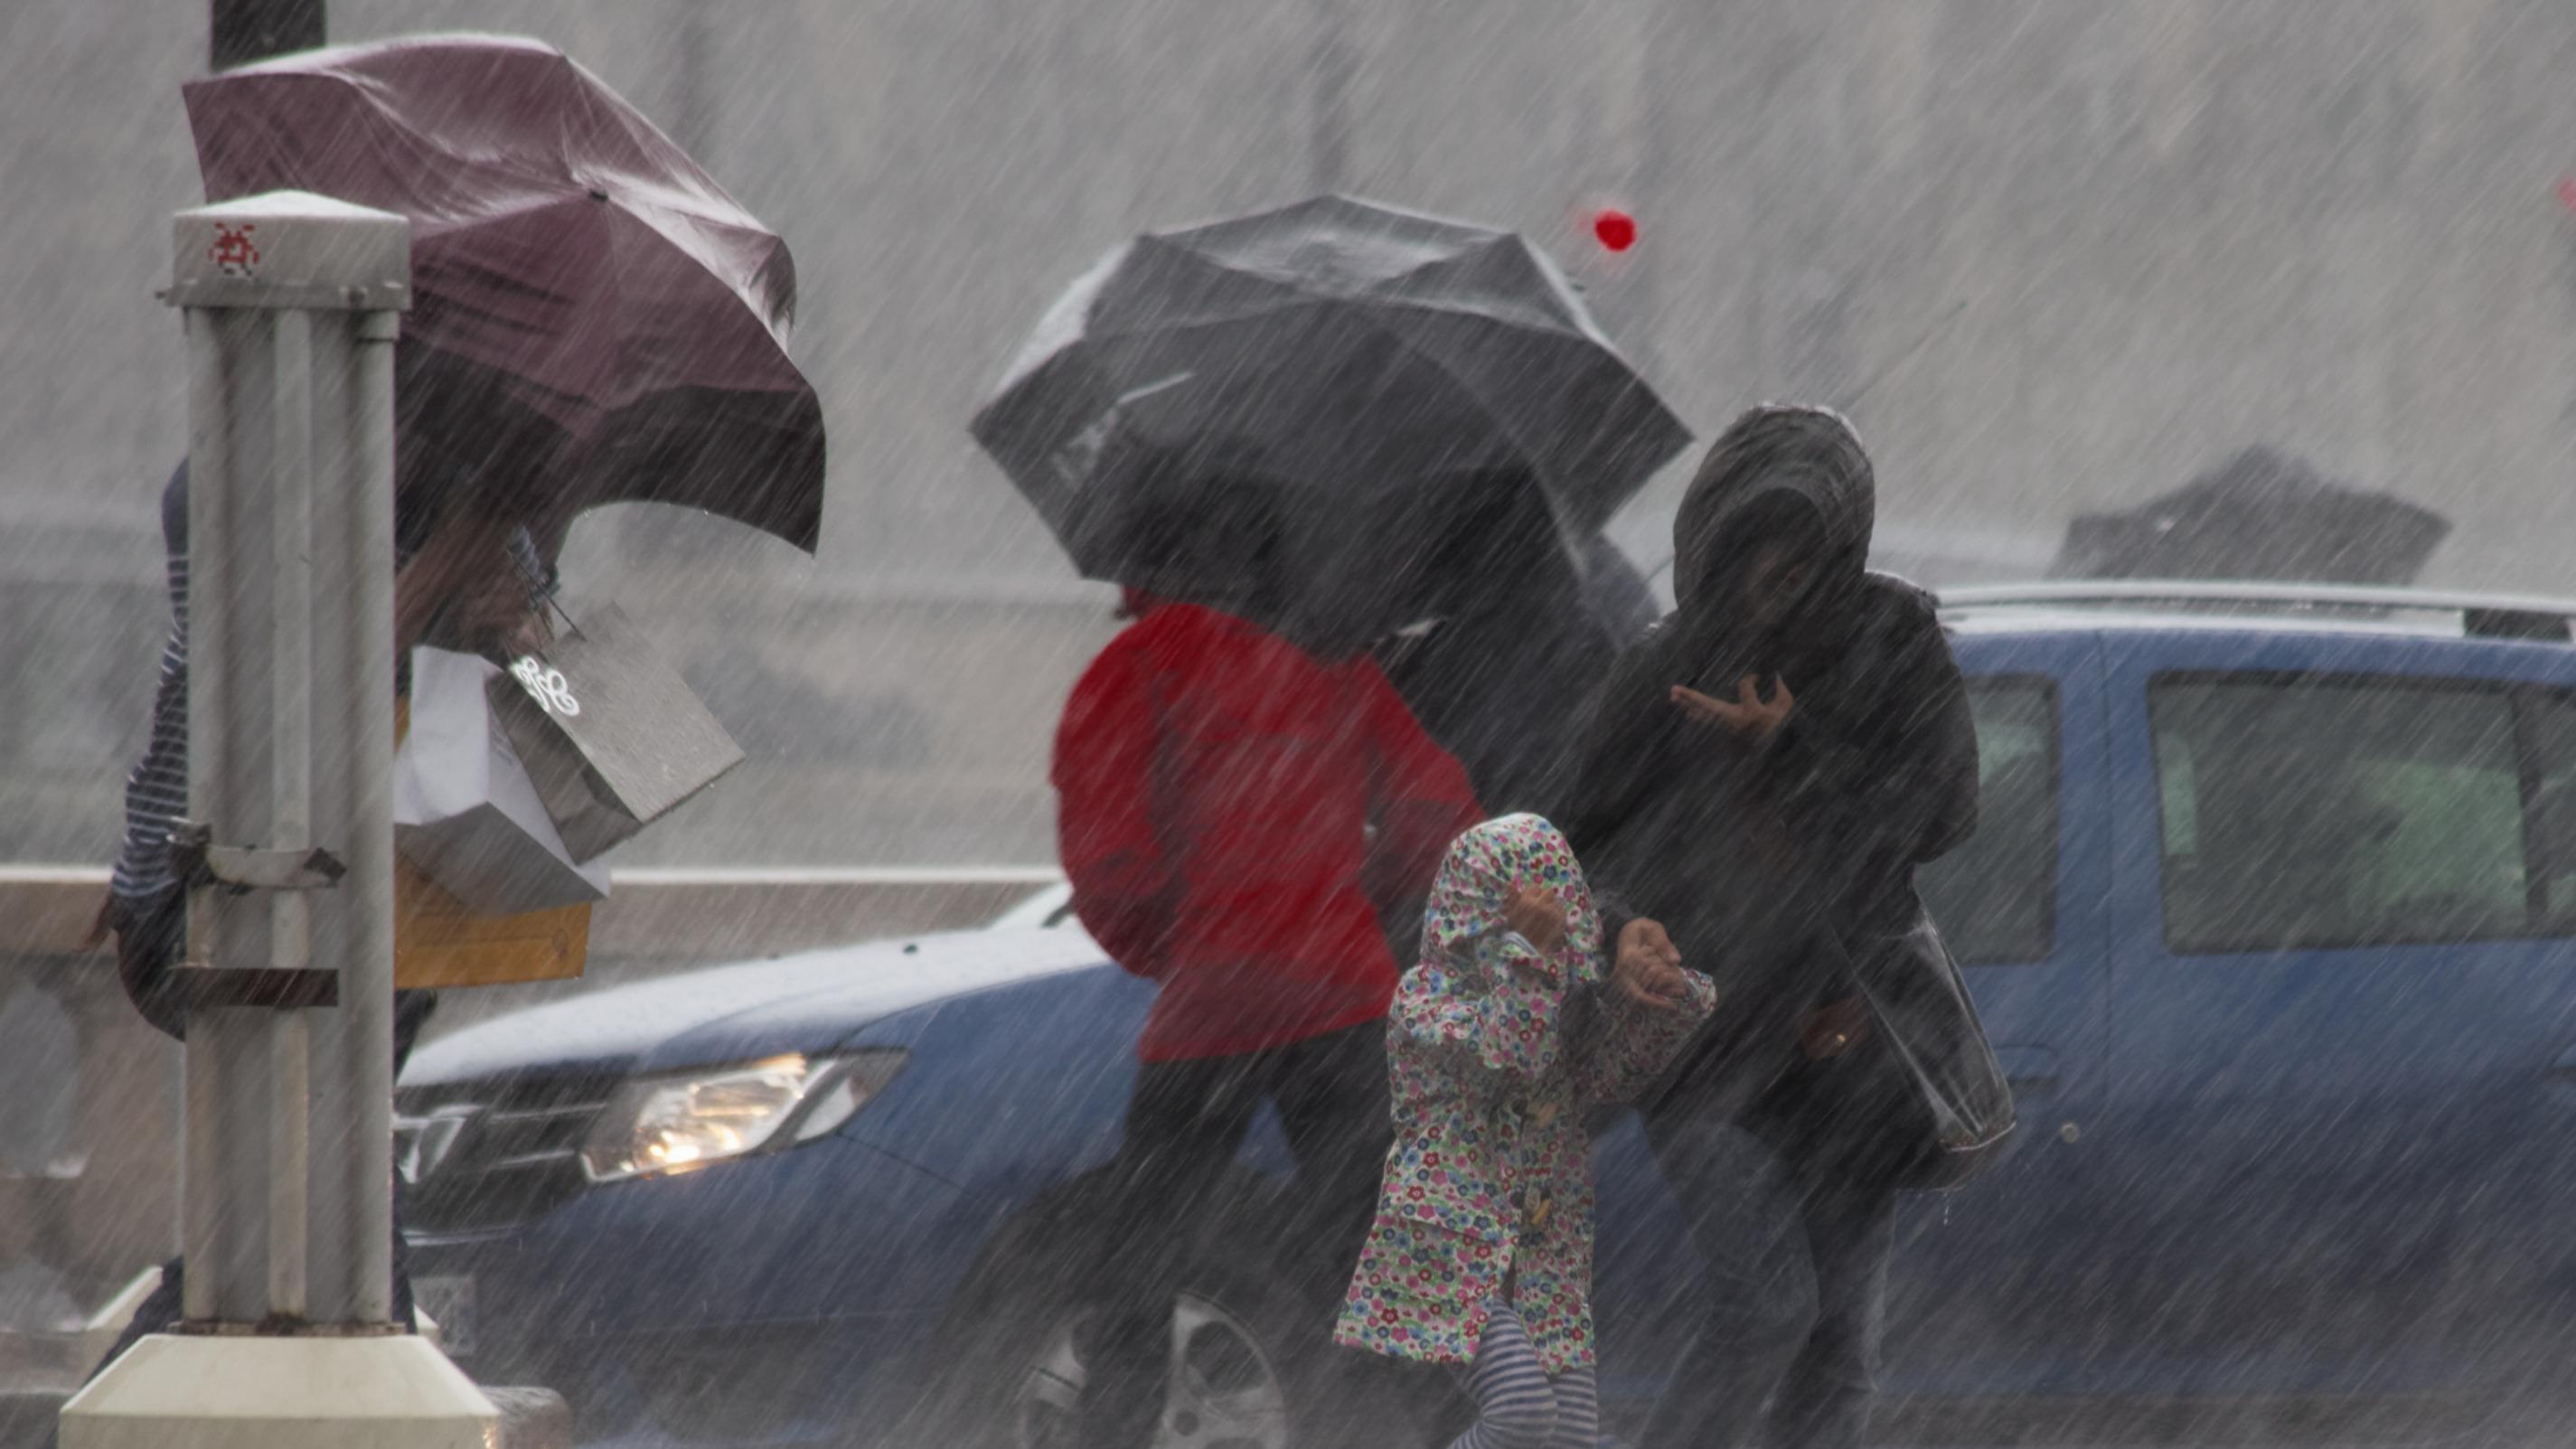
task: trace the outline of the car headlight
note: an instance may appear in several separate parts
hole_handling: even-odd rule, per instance
[[[622,1086],[598,1116],[582,1151],[583,1168],[591,1181],[605,1183],[643,1175],[678,1173],[717,1162],[812,1140],[837,1129],[894,1079],[909,1055],[898,1048],[810,1058],[793,1054],[742,1065],[637,1079]]]

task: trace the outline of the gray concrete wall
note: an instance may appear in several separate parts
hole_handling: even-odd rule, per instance
[[[338,37],[449,25],[529,30],[565,45],[687,141],[796,247],[805,285],[798,351],[824,395],[834,437],[825,548],[814,565],[713,527],[607,516],[576,540],[578,586],[648,603],[657,630],[715,649],[714,619],[802,621],[745,646],[869,721],[815,729],[807,763],[752,777],[649,844],[668,858],[722,858],[776,839],[785,859],[1043,858],[1043,725],[1106,621],[1038,625],[1024,610],[842,604],[858,590],[913,598],[1043,594],[1070,581],[1043,531],[965,438],[963,422],[1043,301],[1097,254],[1138,229],[1290,199],[1322,184],[1519,226],[1558,250],[1686,418],[1706,430],[1758,397],[1846,398],[1881,455],[1892,533],[1976,543],[1950,572],[2024,572],[2073,511],[2139,500],[2252,441],[2286,445],[2335,473],[2442,507],[2461,521],[2431,582],[2561,591],[2576,380],[2576,226],[2556,188],[2576,163],[2576,8],[2543,0],[1070,0],[547,0],[336,0]],[[181,441],[178,334],[148,293],[166,265],[166,212],[196,199],[175,85],[200,62],[193,6],[168,0],[32,0],[0,11],[0,194],[10,199],[0,277],[1,578],[61,556],[57,534],[93,538],[99,582],[0,594],[19,640],[41,632],[61,683],[10,694],[0,750],[11,750],[8,853],[94,857],[114,827],[100,778],[130,746],[151,651],[150,501]],[[1641,246],[1613,260],[1581,236],[1586,209],[1615,198],[1641,217]],[[1652,555],[1679,480],[1668,475],[1629,514],[1622,537]],[[893,694],[936,721],[928,755],[901,755]]]

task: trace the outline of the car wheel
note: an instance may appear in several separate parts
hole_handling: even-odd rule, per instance
[[[1251,1318],[1220,1297],[1186,1289],[1174,1302],[1167,1392],[1155,1449],[1286,1449],[1291,1443],[1290,1381],[1278,1346]],[[1010,1449],[1054,1449],[1077,1442],[1076,1413],[1088,1376],[1080,1350],[1087,1313],[1057,1314],[1052,1329],[1019,1374],[1007,1401]]]
[[[895,1423],[877,1425],[879,1444],[951,1444],[965,1449],[1049,1449],[1073,1443],[1078,1406],[1089,1379],[1083,1348],[1097,1310],[1087,1295],[1085,1244],[1096,1241],[1089,1183],[1077,1183],[1035,1206],[996,1236],[958,1294],[917,1378],[923,1393]],[[1171,1322],[1171,1367],[1157,1444],[1176,1449],[1277,1449],[1316,1442],[1318,1431],[1346,1421],[1370,1429],[1358,1439],[1374,1444],[1429,1442],[1412,1427],[1425,1420],[1414,1385],[1400,1376],[1342,1372],[1360,1357],[1321,1343],[1322,1321],[1331,1308],[1276,1269],[1263,1252],[1208,1250],[1181,1277]],[[1206,1236],[1209,1244],[1275,1244],[1280,1237],[1269,1217],[1257,1211]],[[1248,1191],[1237,1203],[1258,1203]]]

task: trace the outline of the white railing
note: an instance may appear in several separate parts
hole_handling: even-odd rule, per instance
[[[846,943],[871,936],[971,927],[991,920],[1063,879],[1053,866],[984,865],[912,867],[644,867],[612,871],[612,894],[594,910],[591,952],[598,957],[626,960],[727,959]],[[0,967],[13,957],[57,957],[77,953],[95,918],[108,882],[103,867],[0,864]]]

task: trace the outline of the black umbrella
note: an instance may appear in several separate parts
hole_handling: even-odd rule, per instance
[[[1442,591],[1437,600],[1438,621],[1383,642],[1376,657],[1425,730],[1466,767],[1480,799],[1491,811],[1552,808],[1567,764],[1566,747],[1617,656],[1644,636],[1656,620],[1651,592],[1634,564],[1608,539],[1594,534],[1577,569],[1518,529],[1498,529],[1505,542],[1487,551],[1488,563],[1508,563],[1483,572],[1484,587]]]
[[[1088,575],[1260,613],[1296,615],[1313,630],[1356,643],[1404,621],[1421,600],[1426,542],[1469,526],[1490,507],[1475,491],[1507,476],[1534,486],[1570,557],[1690,436],[1602,335],[1553,264],[1515,234],[1329,196],[1254,216],[1140,238],[1111,254],[1057,301],[972,427]]]
[[[2390,495],[2364,491],[2330,481],[2310,464],[2270,448],[2253,446],[2195,478],[2185,487],[2127,512],[2078,516],[2071,523],[2050,575],[2077,578],[2212,579],[2399,585],[2411,582],[2452,527],[2441,514]]]

